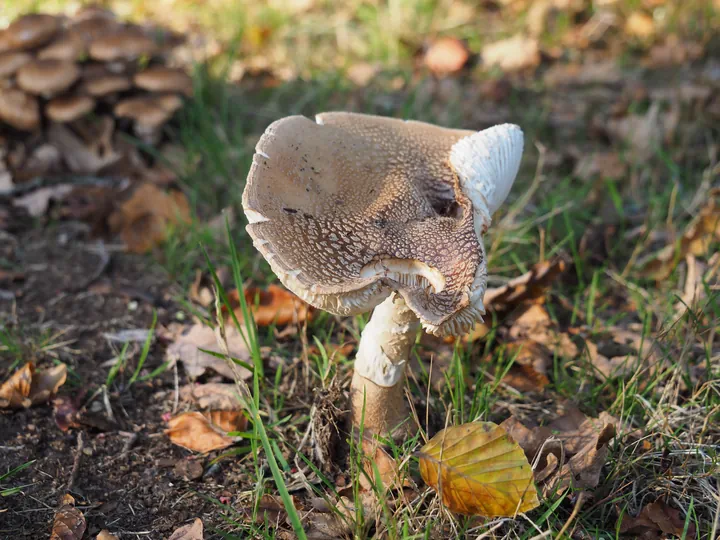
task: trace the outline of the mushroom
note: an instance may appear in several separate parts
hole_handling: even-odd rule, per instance
[[[126,99],[120,102],[114,107],[115,116],[128,118],[134,121],[135,133],[146,142],[156,142],[162,125],[172,118],[173,114],[182,106],[181,98],[173,94],[144,96]]]
[[[364,418],[365,433],[401,437],[407,433],[408,416],[403,394],[404,370],[419,326],[436,335],[461,335],[482,319],[487,270],[483,239],[493,213],[505,199],[518,172],[523,146],[523,134],[517,126],[506,124],[478,132],[448,129],[424,123],[349,113],[323,113],[313,121],[298,115],[273,122],[258,143],[243,195],[243,206],[248,222],[247,231],[282,283],[308,303],[337,315],[351,315],[375,309],[361,336],[351,388],[351,414],[354,427]]]
[[[178,92],[190,97],[193,92],[193,85],[191,77],[181,69],[162,66],[155,66],[146,69],[136,74],[134,78],[134,83],[139,88],[155,92]]]
[[[83,81],[81,86],[82,90],[93,96],[97,97],[104,96],[118,92],[122,92],[131,88],[131,81],[127,76],[105,72],[101,75],[89,78]]]
[[[40,124],[40,115],[39,106],[36,98],[16,88],[0,88],[0,120],[20,130],[29,131],[36,129]]]
[[[80,76],[80,69],[75,63],[62,60],[50,59],[36,60],[29,62],[21,67],[17,72],[16,77],[18,86],[30,93],[50,97],[69,88]]]
[[[115,61],[127,61],[136,59],[144,55],[152,55],[157,49],[155,42],[145,35],[137,31],[132,31],[128,29],[124,29],[112,34],[96,39],[91,43],[89,51],[91,57],[96,60],[112,62]]]
[[[46,14],[28,14],[17,19],[10,24],[5,31],[3,37],[3,41],[9,49],[17,50],[20,49],[30,49],[45,44],[57,34],[60,30],[62,25],[60,19],[54,16]]]
[[[38,52],[38,59],[51,59],[73,61],[82,59],[87,53],[87,45],[84,39],[76,32],[67,32]]]
[[[10,77],[21,67],[30,61],[32,57],[29,53],[17,51],[9,51],[4,53],[0,53],[0,78]]]
[[[45,111],[49,119],[61,123],[70,122],[79,119],[92,111],[95,106],[95,100],[91,97],[80,94],[78,95],[63,96],[52,99],[46,106]]]

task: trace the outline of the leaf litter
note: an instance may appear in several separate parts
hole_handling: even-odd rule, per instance
[[[61,363],[51,368],[41,371],[37,371],[33,362],[28,362],[0,386],[0,409],[5,408],[16,409],[29,407],[47,402],[59,389],[65,383],[67,376],[67,366]]]

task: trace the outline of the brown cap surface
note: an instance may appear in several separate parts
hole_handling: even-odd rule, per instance
[[[29,95],[21,90],[13,88],[4,89],[0,88],[0,120],[20,130],[30,131],[36,128],[40,125],[40,114],[37,99],[33,96]]]
[[[80,69],[75,63],[67,61],[51,59],[35,60],[26,64],[19,69],[16,76],[18,85],[24,90],[31,93],[39,95],[53,95],[63,91],[70,87],[78,78],[80,74]]]
[[[93,96],[104,96],[112,93],[125,91],[131,88],[131,80],[125,75],[109,73],[105,72],[104,74],[89,78],[83,81],[82,86],[83,91]]]
[[[178,92],[191,97],[193,90],[193,85],[191,77],[181,69],[162,66],[154,66],[136,74],[134,78],[134,82],[137,87],[147,90],[157,92]]]
[[[95,100],[91,97],[83,95],[71,95],[69,96],[63,96],[52,99],[46,106],[45,111],[47,116],[52,120],[60,123],[73,121],[87,114],[93,110],[95,106]]]
[[[369,311],[396,289],[430,332],[456,335],[468,329],[483,314],[470,304],[469,290],[484,254],[474,229],[472,205],[461,190],[448,158],[453,144],[473,132],[447,129],[424,123],[348,113],[327,113],[318,115],[316,123],[302,116],[287,117],[270,125],[258,144],[243,196],[243,206],[250,223],[247,228],[255,244],[283,283],[306,301],[325,310],[343,315]]]
[[[0,78],[10,77],[22,66],[32,60],[32,56],[28,53],[19,51],[9,51],[4,53],[0,53]]]
[[[170,119],[174,113],[182,106],[182,101],[178,96],[172,95],[153,95],[130,98],[122,101],[115,106],[114,112],[116,116],[121,117],[129,118],[133,120],[138,124],[151,128],[155,128],[159,127]]]
[[[5,32],[5,38],[11,49],[30,49],[45,44],[56,35],[61,28],[61,23],[60,19],[54,16],[46,14],[28,14],[17,19],[9,25]]]
[[[127,29],[123,29],[105,37],[100,37],[92,42],[90,46],[90,55],[93,59],[103,61],[132,60],[144,55],[149,55],[154,53],[157,48],[154,41],[140,32]]]
[[[94,40],[111,35],[119,30],[120,24],[114,18],[99,16],[91,16],[93,17],[77,18],[73,19],[70,24],[70,30],[84,40],[88,44]]]
[[[38,52],[38,59],[52,59],[72,61],[79,60],[87,54],[87,45],[81,36],[74,32],[66,32],[60,36],[48,45]]]

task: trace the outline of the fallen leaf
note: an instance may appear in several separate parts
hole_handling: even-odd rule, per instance
[[[113,148],[111,139],[114,128],[114,121],[107,117],[101,117],[89,136],[87,141],[80,137],[67,126],[52,122],[47,132],[48,141],[61,152],[64,161],[72,172],[86,174],[93,174],[119,161],[123,156]]]
[[[639,11],[633,11],[628,17],[625,24],[625,33],[633,37],[641,39],[647,39],[653,36],[655,32],[655,25],[652,17],[649,15]]]
[[[540,61],[540,55],[538,41],[535,39],[526,37],[521,34],[518,34],[512,37],[486,45],[482,50],[482,56],[483,64],[488,67],[497,66],[505,71],[517,71],[537,66]]]
[[[673,105],[674,109],[666,112],[662,111],[660,103],[656,101],[652,103],[645,114],[630,114],[620,118],[610,118],[607,123],[607,131],[612,138],[627,145],[632,151],[627,154],[629,159],[638,164],[642,164],[653,156],[657,150],[667,141],[671,139],[677,126],[678,118],[677,105]]]
[[[602,179],[619,179],[624,177],[627,169],[626,164],[622,162],[617,152],[607,151],[602,151],[583,155],[576,164],[572,174],[582,180],[590,180],[598,177]]]
[[[452,511],[464,514],[490,517],[513,516],[520,512],[525,512],[537,507],[539,503],[533,479],[533,472],[521,447],[511,439],[503,428],[489,422],[479,422],[450,427],[439,432],[419,451],[420,471],[426,483],[440,494],[443,504]]]
[[[234,384],[222,383],[207,383],[203,384],[189,384],[180,388],[180,398],[187,401],[193,401],[200,409],[225,410],[238,410],[241,406],[238,397],[236,386]]]
[[[461,70],[467,62],[469,55],[467,48],[461,41],[456,38],[450,37],[442,37],[432,42],[428,48],[424,57],[424,62],[430,71],[437,75],[444,75],[457,72]]]
[[[229,379],[234,379],[233,371],[224,358],[218,358],[199,349],[203,349],[218,353],[222,352],[217,342],[215,330],[200,323],[196,323],[190,327],[169,346],[166,354],[170,361],[181,361],[186,372],[192,378],[196,378],[204,374],[207,369],[211,369]],[[225,325],[225,333],[230,356],[241,361],[250,362],[250,354],[243,338],[233,325]],[[252,376],[252,372],[243,366],[236,364],[236,371],[243,380]]]
[[[73,190],[72,185],[62,184],[55,186],[39,188],[23,196],[17,197],[13,200],[13,205],[17,207],[24,208],[30,216],[35,217],[45,216],[51,201],[59,201]]]
[[[547,375],[548,369],[552,364],[552,354],[543,344],[530,340],[506,343],[506,359],[514,358],[514,362],[502,380],[505,383],[520,391],[541,391],[550,383]]]
[[[165,240],[169,227],[176,224],[190,222],[190,210],[188,202],[184,194],[178,191],[165,192],[155,185],[148,183],[143,183],[135,190],[130,198],[121,204],[119,208],[107,219],[112,233],[119,233],[129,250],[136,253],[145,253]]]
[[[690,522],[686,536],[683,536],[684,532],[685,520],[680,511],[661,501],[646,504],[637,517],[623,515],[620,519],[619,533],[639,535],[645,538],[661,538],[660,533],[691,539],[696,537],[695,525]]]
[[[520,303],[538,299],[544,296],[552,282],[565,272],[567,265],[563,257],[555,257],[555,258],[535,264],[531,270],[520,276],[511,280],[505,285],[501,287],[487,289],[483,300],[485,305],[494,311],[499,311],[516,305]]]
[[[86,529],[86,522],[82,513],[75,506],[75,499],[67,493],[63,498],[60,506],[55,515],[50,540],[81,540]]]
[[[254,287],[247,287],[244,291],[245,300],[249,309],[253,314],[253,318],[258,326],[269,326],[273,324],[280,326],[291,324],[298,324],[303,322],[308,318],[310,311],[310,306],[285,288],[271,283],[266,290]],[[237,289],[228,292],[228,299],[239,321],[243,320]]]
[[[203,523],[200,518],[196,518],[193,523],[184,526],[174,531],[168,540],[204,540]]]
[[[364,474],[359,475],[359,483],[362,490],[369,491],[373,491],[376,487],[384,491],[409,486],[407,479],[401,478],[399,468],[395,460],[377,441],[364,439],[362,443],[362,463]]]
[[[71,428],[82,429],[89,429],[104,432],[115,430],[117,426],[113,420],[108,419],[103,412],[97,411],[89,411],[84,407],[79,407],[83,393],[75,398],[65,397],[58,397],[53,400],[53,416],[57,426],[62,431],[67,431]]]
[[[692,255],[700,257],[706,256],[713,242],[720,242],[720,188],[716,188],[709,191],[707,195],[707,202],[687,227],[679,241],[668,245],[658,252],[647,255],[639,259],[637,265],[640,270],[641,275],[658,281],[666,279],[673,271],[677,263],[682,260],[688,255]]]
[[[40,372],[36,372],[33,362],[29,362],[14,373],[0,388],[0,408],[26,408],[47,401],[65,382],[67,375],[67,367],[64,363]]]
[[[108,530],[104,529],[103,530],[102,529],[98,535],[97,534],[96,540],[119,540],[119,537],[111,533]]]
[[[194,412],[181,413],[168,421],[168,428],[165,432],[169,437],[172,443],[192,451],[203,453],[225,448],[237,442],[241,438],[228,436],[227,433],[233,431],[244,431],[247,426],[247,419],[241,411],[210,411],[206,413]]]

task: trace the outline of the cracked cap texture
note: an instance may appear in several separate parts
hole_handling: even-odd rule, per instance
[[[312,305],[341,316],[369,311],[396,290],[417,315],[427,331],[440,335],[458,335],[468,330],[484,313],[481,299],[471,305],[471,287],[484,286],[486,268],[482,243],[475,234],[471,202],[462,192],[449,161],[452,145],[475,132],[447,129],[425,123],[349,113],[325,113],[317,116],[317,123],[303,116],[286,117],[270,125],[259,141],[243,195],[243,206],[249,221],[248,232],[283,284]]]

